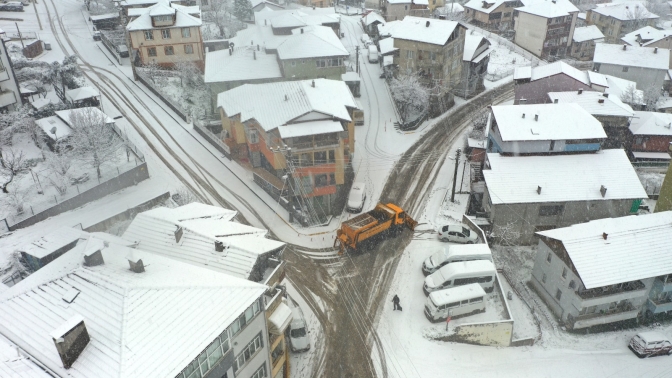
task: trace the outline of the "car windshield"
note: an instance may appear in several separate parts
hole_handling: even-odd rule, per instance
[[[470,230],[464,227],[462,229],[462,234],[463,232],[464,236],[469,237],[470,235]]]
[[[292,329],[290,334],[292,338],[298,338],[306,336],[306,331],[304,327],[300,328]]]

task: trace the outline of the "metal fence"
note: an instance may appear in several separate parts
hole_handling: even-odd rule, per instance
[[[220,137],[219,137],[208,129],[203,121],[199,120],[194,120],[193,125],[194,129],[209,142],[213,145],[228,158],[231,159],[231,151],[229,146],[223,142]]]

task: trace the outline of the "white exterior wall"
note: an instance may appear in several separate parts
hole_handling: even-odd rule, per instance
[[[541,56],[543,48],[543,44],[546,37],[547,29],[547,20],[546,18],[530,14],[523,12],[519,12],[515,20],[515,43],[532,53],[538,56]]]
[[[256,315],[250,323],[231,340],[235,359],[257,335],[261,331],[263,347],[255,353],[254,357],[247,361],[245,365],[238,372],[234,372],[232,376],[245,378],[249,377],[264,363],[266,362],[267,376],[270,376],[271,367],[270,358],[268,332],[267,328],[265,312],[262,304],[262,311]]]
[[[610,75],[632,81],[637,82],[637,89],[645,90],[652,86],[662,87],[666,74],[667,70],[636,67],[628,67],[628,72],[623,72],[624,66],[613,64],[601,63],[596,71],[603,74]],[[594,66],[595,67],[599,63],[595,63]]]
[[[538,243],[538,247],[532,274],[532,280],[534,285],[538,291],[543,293],[542,297],[557,317],[565,321],[569,312],[574,316],[578,316],[579,309],[573,307],[572,303],[579,299],[575,292],[582,284],[579,278],[541,239]],[[561,299],[558,301],[555,297],[558,288],[562,293]],[[573,280],[575,283],[575,289],[569,289],[569,283]],[[567,277],[563,279],[562,274],[564,268],[568,270]],[[552,254],[551,263],[547,262],[548,253]],[[543,282],[543,275],[546,274],[546,283]]]
[[[550,148],[551,140],[523,141],[506,142],[502,141],[501,136],[499,132],[499,128],[494,132],[491,131],[489,135],[497,144],[501,148],[502,152],[518,154],[535,153],[545,153],[551,151]],[[556,140],[553,149],[554,152],[564,151],[565,147],[565,140]],[[491,152],[489,145],[488,147],[488,152]]]

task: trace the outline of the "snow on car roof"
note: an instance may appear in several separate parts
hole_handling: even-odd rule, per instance
[[[395,25],[391,30],[391,38],[420,42],[438,45],[445,45],[455,29],[462,26],[456,21],[451,21],[423,18],[410,16],[406,16],[400,23]]]
[[[526,4],[522,7],[514,8],[518,11],[527,13],[547,18],[552,18],[570,15],[572,13],[578,13],[579,9],[567,0],[539,0],[535,1],[525,1]]]
[[[604,38],[604,35],[596,25],[590,25],[588,26],[575,28],[573,37],[573,41],[578,42],[582,42],[591,40],[602,39]]]
[[[633,135],[647,135],[668,136],[672,136],[672,114],[667,113],[640,111],[636,111],[635,115],[631,121],[629,128]]]
[[[441,305],[454,302],[458,302],[480,296],[485,296],[486,294],[481,285],[477,283],[470,284],[436,291],[430,293],[429,296],[434,304],[438,306]]]
[[[0,332],[51,370],[74,378],[97,377],[121,377],[176,376],[256,300],[266,291],[265,285],[204,269],[143,251],[111,244],[101,250],[105,264],[94,266],[83,266],[83,246],[68,252],[3,293],[0,305]],[[89,343],[66,373],[50,333],[75,316],[81,316],[73,322],[83,319],[90,338]],[[130,253],[144,262],[145,273],[131,273],[126,255]],[[63,293],[74,288],[80,292],[71,303],[63,302]]]
[[[458,256],[478,254],[484,254],[491,255],[491,251],[487,244],[458,244],[454,245],[451,245],[444,248],[446,256]]]
[[[637,337],[638,336],[643,340],[648,343],[654,341],[658,341],[669,340],[670,338],[663,334],[659,332],[651,331],[644,331],[646,332],[641,332],[637,333]]]
[[[450,279],[458,274],[468,273],[476,275],[479,274],[495,274],[495,265],[489,260],[475,260],[473,261],[457,262],[448,264],[442,267],[439,271],[444,279]]]
[[[670,50],[661,48],[630,46],[612,44],[598,43],[596,45],[593,62],[597,63],[610,64],[622,66],[638,67],[665,70],[669,69],[669,64]]]
[[[569,103],[573,103],[577,104],[592,115],[616,116],[625,117],[631,117],[635,114],[630,106],[622,102],[618,96],[612,96],[600,92],[588,91],[583,91],[580,95],[577,90],[569,92],[549,92],[548,95],[551,101],[555,103],[556,99],[558,104]]]
[[[672,245],[669,240],[672,233],[672,210],[647,215],[600,219],[552,230],[538,232],[539,235],[561,241],[584,285],[588,289],[670,274],[672,270]]]
[[[240,114],[241,122],[255,119],[264,130],[268,131],[287,124],[297,118],[312,112],[320,113],[330,118],[334,117],[341,120],[351,121],[348,108],[359,108],[345,82],[325,79],[316,79],[314,80],[292,81],[261,84],[246,84],[218,94],[217,107],[222,107],[229,117]],[[311,86],[314,81],[315,87]]]
[[[607,149],[591,154],[537,156],[504,156],[492,153],[486,155],[492,169],[483,170],[487,189],[493,204],[532,203],[630,199],[640,199],[648,197],[636,173],[623,149]],[[604,195],[600,192],[601,186],[608,188]],[[542,188],[540,193],[537,192],[538,186]]]
[[[596,4],[596,8],[592,9],[592,11],[601,15],[614,18],[622,21],[626,21],[636,19],[656,19],[660,17],[648,11],[643,3],[638,1],[630,1],[628,2],[616,3]]]
[[[504,142],[516,141],[559,140],[603,139],[607,137],[601,123],[579,105],[574,103],[560,103],[554,104],[504,105],[492,106],[492,113],[497,124],[498,132]]]

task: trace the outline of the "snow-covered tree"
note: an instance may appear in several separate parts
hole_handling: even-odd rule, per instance
[[[646,26],[648,22],[648,18],[652,15],[644,6],[638,4],[634,4],[636,5],[627,7],[625,14],[627,19],[630,21],[627,30],[623,30],[626,32],[633,31],[642,27]]]
[[[658,104],[663,96],[661,87],[656,85],[651,85],[643,91],[643,100],[644,106],[646,111],[656,111]]]
[[[478,112],[472,119],[473,127],[469,134],[469,137],[474,139],[481,140],[485,139],[485,130],[490,113],[490,109],[486,108]]]
[[[48,179],[51,185],[62,195],[66,193],[69,187],[71,177],[70,172],[73,162],[72,156],[63,151],[57,152],[59,153],[46,152],[46,160],[48,168],[51,173]]]
[[[60,80],[59,82],[65,85],[69,89],[75,89],[85,85],[84,76],[77,63],[78,55],[71,55],[64,58],[62,63],[54,62],[52,64],[52,69],[51,73],[54,78],[58,77]]]
[[[182,187],[175,192],[172,196],[173,201],[179,206],[187,205],[188,204],[197,201],[196,195],[195,197],[192,192],[185,187]]]
[[[7,205],[8,205],[15,210],[17,214],[23,213],[25,205],[27,199],[29,194],[27,189],[23,188],[24,189],[20,188],[16,187],[18,188],[13,188],[13,190],[7,193],[5,197],[5,201]]]
[[[192,62],[181,62],[175,65],[175,70],[179,73],[181,81],[182,89],[181,95],[182,105],[191,117],[195,119],[202,119],[209,111],[209,93],[207,87],[204,82],[202,74],[196,65]]]
[[[106,115],[95,108],[81,108],[76,111],[72,111],[70,115],[70,123],[72,131],[69,142],[72,147],[73,156],[96,169],[98,178],[101,178],[101,166],[117,161],[119,155],[118,151],[122,148],[123,144],[121,139],[117,135],[110,126],[106,124]]]
[[[422,84],[417,73],[400,74],[398,78],[393,78],[390,82],[390,88],[393,98],[397,104],[401,118],[405,121],[413,114],[422,112],[428,107],[429,95],[429,89]]]
[[[9,193],[8,185],[12,183],[16,177],[20,176],[27,172],[28,167],[24,158],[23,151],[17,151],[11,148],[5,150],[0,153],[0,179],[3,181],[0,183],[0,187],[3,193]]]
[[[205,21],[214,23],[219,30],[219,38],[226,38],[232,36],[239,30],[245,28],[245,24],[234,16],[233,7],[230,0],[213,0],[210,4],[210,10],[203,13],[203,18]],[[203,38],[207,40],[207,39],[204,34]]]
[[[626,86],[626,89],[622,92],[620,97],[621,101],[632,106],[637,106],[637,107],[641,105],[643,100],[641,95],[634,84]]]
[[[234,0],[234,6],[233,13],[236,17],[240,21],[252,20],[254,14],[250,0]]]
[[[521,234],[517,229],[517,225],[513,222],[509,222],[508,224],[502,225],[496,227],[489,236],[494,239],[496,243],[506,246],[513,246],[518,245],[518,241],[521,235]]]

